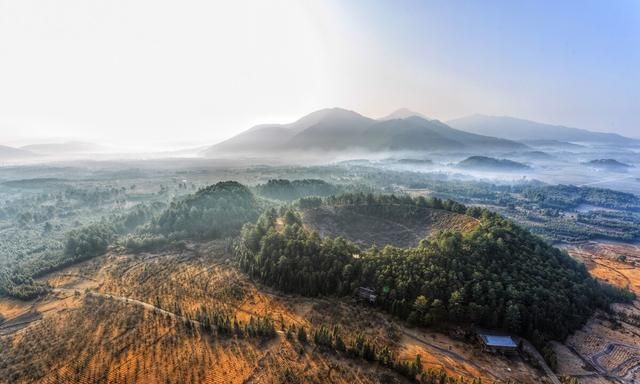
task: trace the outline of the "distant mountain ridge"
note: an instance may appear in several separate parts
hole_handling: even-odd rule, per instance
[[[584,164],[593,166],[597,168],[610,169],[618,169],[620,170],[630,168],[634,167],[625,163],[620,162],[614,159],[594,159]]]
[[[543,140],[551,142],[555,141],[564,142],[589,142],[605,144],[627,145],[632,144],[640,144],[640,140],[632,139],[618,134],[589,131],[583,129],[540,123],[528,120],[505,116],[490,116],[477,114],[461,118],[447,121],[447,124],[457,129],[473,133],[498,137],[516,141],[522,141]]]
[[[213,156],[221,154],[264,154],[286,152],[337,152],[351,150],[360,150],[372,152],[395,151],[510,151],[528,148],[523,143],[470,133],[455,129],[437,120],[428,120],[422,117],[412,115],[405,118],[397,118],[377,120],[366,117],[355,112],[337,108],[331,108],[314,112],[290,124],[281,124],[259,125],[211,147],[205,151],[205,155]]]
[[[69,154],[90,153],[94,153],[104,151],[104,147],[94,143],[74,141],[67,141],[69,142],[55,143],[47,143],[27,145],[20,148],[21,149],[40,154]]]
[[[19,160],[34,157],[37,155],[27,150],[12,147],[8,146],[0,145],[0,160]]]

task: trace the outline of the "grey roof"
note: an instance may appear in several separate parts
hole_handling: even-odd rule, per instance
[[[481,337],[486,345],[494,347],[510,347],[514,348],[518,346],[510,336],[503,336],[484,334],[480,334]]]

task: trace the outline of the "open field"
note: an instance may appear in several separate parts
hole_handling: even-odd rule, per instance
[[[378,365],[337,355],[287,338],[282,330],[291,325],[308,329],[339,326],[343,335],[362,334],[381,345],[389,345],[396,356],[411,362],[418,353],[425,368],[442,368],[455,377],[482,377],[483,382],[512,381],[537,384],[543,374],[518,357],[501,357],[484,354],[467,340],[432,331],[408,328],[383,313],[349,300],[313,299],[282,295],[257,286],[228,261],[226,241],[205,244],[189,244],[186,250],[153,254],[129,255],[112,250],[106,255],[76,265],[44,277],[54,288],[51,294],[37,302],[20,302],[4,299],[0,300],[0,310],[9,320],[0,329],[0,377],[11,383],[98,382],[130,383],[141,382],[186,383],[279,382],[328,382],[343,383],[406,382],[404,378]],[[215,308],[244,323],[253,317],[268,316],[274,320],[278,332],[276,338],[268,340],[205,333],[192,314],[201,307]]]

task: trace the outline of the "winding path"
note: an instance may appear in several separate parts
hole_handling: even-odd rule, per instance
[[[194,325],[200,325],[200,322],[172,312],[166,310],[149,303],[127,297],[97,292],[90,290],[85,292],[87,295],[107,298],[115,300],[126,303],[137,305],[142,307],[148,310],[153,311],[160,314],[167,315],[175,319],[186,321],[190,321]],[[74,293],[78,291],[78,290],[66,288],[53,288],[51,292],[58,293]]]

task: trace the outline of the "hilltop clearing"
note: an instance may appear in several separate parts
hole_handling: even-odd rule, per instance
[[[408,247],[417,246],[420,241],[439,231],[449,230],[465,232],[471,231],[479,225],[479,221],[472,217],[443,209],[424,207],[418,207],[414,204],[409,204],[399,199],[395,201],[387,201],[376,207],[370,205],[352,204],[323,204],[317,207],[300,208],[300,212],[303,225],[308,230],[317,232],[321,237],[336,237],[340,236],[363,247],[392,245],[400,247]]]

